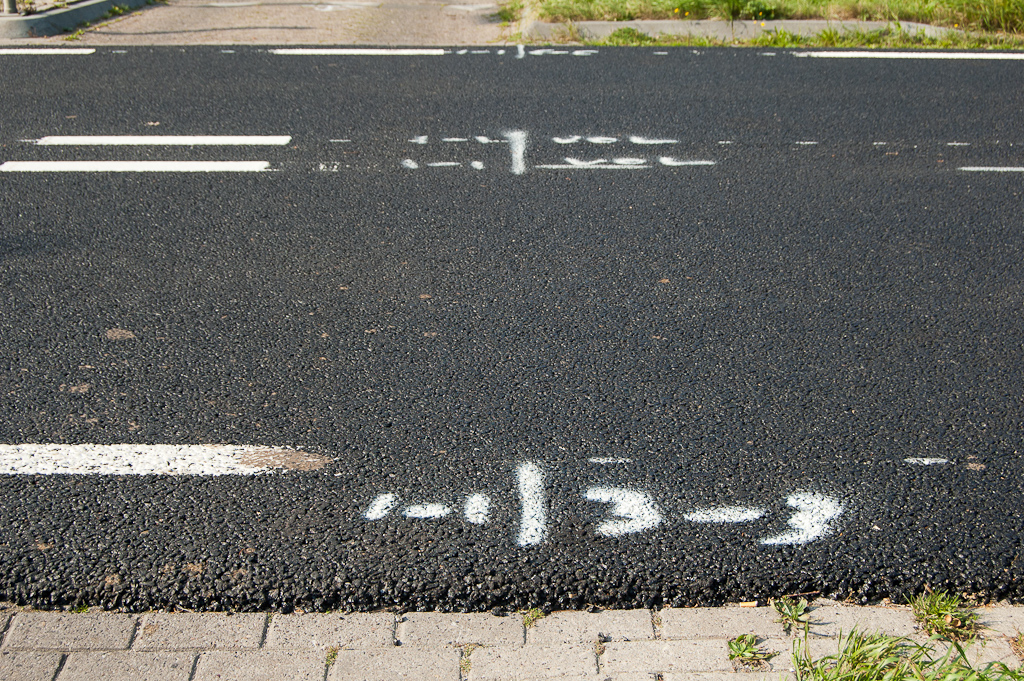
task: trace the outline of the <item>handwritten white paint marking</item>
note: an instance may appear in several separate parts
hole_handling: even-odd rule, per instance
[[[592,137],[586,137],[587,141],[596,144],[611,144],[617,142],[619,138],[613,137],[596,136]]]
[[[269,170],[270,162],[262,161],[77,161],[10,161],[0,164],[0,172],[262,172]]]
[[[950,461],[945,458],[919,457],[904,458],[904,462],[917,465],[938,465],[947,463]]]
[[[472,50],[471,49],[470,54],[490,54],[490,50]]]
[[[787,524],[793,529],[778,535],[764,539],[761,543],[767,545],[804,544],[831,533],[830,523],[843,513],[843,507],[836,499],[823,494],[800,491],[787,496],[787,505],[798,510],[790,517]]]
[[[946,144],[948,145],[946,146],[951,146],[955,147],[960,146],[970,146],[970,143],[960,142],[951,142]]]
[[[599,464],[611,464],[628,463],[633,462],[631,458],[600,457],[599,457],[593,457],[588,459],[589,462]]]
[[[567,137],[552,137],[553,141],[558,144],[571,144],[581,141],[582,137],[578,135]]]
[[[469,138],[442,138],[442,142],[455,143],[463,142],[467,142]]]
[[[69,49],[53,48],[18,48],[14,49],[4,48],[0,48],[0,55],[6,56],[29,55],[89,55],[95,53],[95,48],[73,48]]]
[[[220,50],[220,53],[225,54],[234,54],[235,52],[235,50],[231,50],[224,49]]]
[[[692,522],[705,523],[737,523],[750,522],[761,518],[765,513],[764,509],[749,507],[733,506],[714,509],[698,510],[684,515],[685,519]]]
[[[657,56],[667,56],[668,54],[668,52],[654,52],[653,54]]]
[[[404,159],[401,164],[403,168],[412,169],[418,169],[419,165],[415,161],[411,159]]]
[[[488,521],[490,500],[486,495],[477,493],[472,495],[467,498],[464,508],[464,516],[467,521],[473,524],[484,524]]]
[[[280,48],[270,50],[270,54],[292,56],[442,56],[446,53],[444,49],[420,48]]]
[[[511,169],[513,174],[520,175],[526,172],[525,154],[527,145],[527,133],[523,131],[507,131],[505,136],[510,146],[510,151],[512,159]]]
[[[547,514],[545,505],[544,476],[540,468],[532,463],[524,463],[517,468],[518,490],[521,499],[522,513],[517,541],[518,546],[531,546],[541,544],[545,538]]]
[[[250,136],[204,135],[182,136],[140,135],[106,136],[46,136],[37,140],[36,144],[42,146],[281,146],[286,145],[292,140],[291,136]]]
[[[772,57],[776,56],[776,52],[763,52],[758,54],[760,55],[758,56],[767,56]]]
[[[428,136],[425,135],[421,136],[417,136],[407,141],[410,143],[424,145],[428,143]]]
[[[816,141],[798,141],[794,144],[808,146],[812,145],[816,145],[819,143]]]
[[[961,167],[957,170],[969,172],[1024,172],[1024,167]]]
[[[592,162],[566,158],[569,163],[563,164],[544,164],[535,166],[535,168],[542,169],[581,170],[625,170],[650,169],[651,165],[619,165],[609,163],[604,159]]]
[[[517,50],[516,59],[522,59],[526,57],[525,47],[522,45],[517,45]]]
[[[392,493],[385,493],[376,497],[364,514],[364,518],[368,520],[377,520],[386,517],[388,514],[398,502],[398,496]]]
[[[430,167],[451,167],[462,166],[461,162],[428,162],[426,165]]]
[[[500,49],[496,51],[498,55],[504,55],[506,51],[504,49]]]
[[[408,506],[403,512],[404,517],[416,519],[433,519],[442,518],[446,516],[451,512],[451,508],[443,504],[431,503]]]
[[[310,470],[322,468],[327,461],[324,457],[288,448],[232,445],[144,445],[122,444],[110,445],[88,444],[71,445],[51,444],[22,444],[18,445],[0,445],[0,475],[24,474],[161,475],[251,475],[270,472],[277,469]]]
[[[474,161],[470,164],[473,169],[480,170],[484,169],[484,165],[482,162],[478,161]]]
[[[663,139],[647,138],[635,136],[630,136],[629,141],[634,144],[643,145],[660,145],[677,144],[679,140],[671,139]]]
[[[460,55],[464,55],[468,53],[468,49],[463,49],[455,52],[455,54]]]
[[[909,52],[853,51],[816,52],[794,52],[792,56],[799,57],[845,59],[861,58],[872,59],[920,59],[943,60],[1024,60],[1024,53],[972,52],[929,52],[925,51]]]
[[[716,165],[716,161],[704,160],[678,160],[672,157],[659,157],[659,161],[662,165],[675,167],[678,166],[707,166]]]
[[[614,537],[639,532],[656,527],[662,520],[662,516],[651,498],[646,492],[614,487],[595,487],[587,490],[584,495],[587,500],[603,503],[612,504],[611,515],[618,520],[607,520],[598,525],[596,531],[598,535]]]

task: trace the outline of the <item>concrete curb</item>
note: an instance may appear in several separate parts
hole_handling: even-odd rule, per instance
[[[886,30],[895,24],[888,22],[871,21],[781,20],[762,21],[742,20],[731,22],[716,20],[636,20],[632,21],[588,21],[564,23],[550,23],[535,21],[528,25],[524,31],[524,37],[531,39],[548,40],[573,30],[586,39],[604,39],[619,28],[632,28],[652,36],[700,36],[725,40],[743,40],[755,38],[762,34],[779,30],[785,30],[798,35],[815,35],[830,29],[845,32],[861,31],[868,32]],[[899,24],[907,33],[915,34],[922,30],[927,37],[943,37],[953,29],[911,22],[904,22]]]
[[[54,35],[73,29],[85,22],[91,22],[103,17],[116,6],[128,9],[134,9],[148,4],[151,0],[88,0],[65,8],[51,10],[31,15],[0,15],[0,39],[13,39],[39,37]]]

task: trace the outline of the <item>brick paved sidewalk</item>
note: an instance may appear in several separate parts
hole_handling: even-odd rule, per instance
[[[3,640],[0,649],[0,678],[10,681],[76,681],[80,680],[241,681],[283,680],[338,681],[561,679],[699,681],[755,681],[790,677],[792,636],[785,633],[772,608],[712,608],[553,613],[525,626],[523,615],[408,613],[301,614],[297,615],[149,613],[145,614],[17,612],[0,615]],[[809,644],[815,657],[836,651],[839,631],[877,631],[924,640],[907,607],[856,607],[818,600],[813,611]],[[1002,661],[1015,668],[1019,664],[1008,639],[1024,629],[1024,607],[998,606],[980,608],[983,636],[967,650],[972,662]],[[781,652],[764,671],[735,670],[728,657],[727,640],[743,633],[754,633],[763,639],[762,648]]]

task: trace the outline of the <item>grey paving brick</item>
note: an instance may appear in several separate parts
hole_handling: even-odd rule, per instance
[[[667,673],[662,675],[663,681],[792,681],[796,678],[794,674],[774,672],[745,672],[685,673]],[[613,677],[613,681],[621,681],[617,678]]]
[[[1008,640],[1004,638],[996,639],[978,639],[971,643],[960,643],[965,655],[972,666],[976,667],[985,665],[994,662],[1000,662],[1012,668],[1020,668],[1020,661],[1010,647]],[[946,643],[934,643],[930,644],[934,647],[933,657],[945,655],[949,647]],[[958,651],[953,651],[952,655],[956,656]]]
[[[1020,632],[1024,632],[1024,607],[1017,607],[1005,605],[999,605],[980,608],[978,610],[980,624],[1000,634],[1011,637],[1015,636]]]
[[[483,647],[473,650],[470,656],[470,670],[467,678],[471,681],[523,681],[535,679],[579,679],[595,677],[598,671],[595,644],[586,644],[519,647]]]
[[[610,610],[596,613],[561,611],[540,619],[526,632],[526,644],[531,645],[552,645],[582,643],[592,643],[598,640],[607,641],[654,640],[654,630],[650,610]]]
[[[218,613],[150,613],[142,616],[133,649],[138,651],[199,650],[231,649],[236,650],[255,649],[259,647],[266,624],[266,615],[261,613],[250,613],[229,615]]]
[[[7,681],[51,681],[61,661],[62,652],[2,651],[0,655],[0,679]]]
[[[498,617],[486,613],[472,614],[408,613],[402,617],[397,629],[396,638],[404,645],[410,645],[418,647],[441,646],[458,646],[472,643],[499,646],[522,646],[524,639],[524,630],[522,619],[517,615]]]
[[[451,647],[427,649],[402,646],[389,649],[367,650],[340,650],[328,673],[328,681],[459,681],[461,649]]]
[[[774,608],[762,607],[757,608],[723,607],[721,608],[670,608],[661,610],[657,615],[661,623],[661,638],[666,640],[677,639],[730,639],[744,633],[753,633],[766,637],[784,637],[782,625],[774,621],[779,618]]]
[[[841,631],[844,635],[856,628],[860,632],[880,632],[895,636],[913,637],[919,635],[912,612],[909,607],[862,607],[833,604],[814,604],[810,611],[810,623],[809,630],[812,634],[820,636],[838,636]]]
[[[272,618],[263,648],[269,650],[324,649],[331,647],[364,649],[369,648],[394,647],[395,616],[391,613],[354,613],[350,614],[326,614],[276,615]]]
[[[605,651],[600,660],[602,674],[614,674],[632,672],[637,673],[702,672],[725,672],[732,671],[732,665],[728,658],[728,649],[725,639],[716,640],[683,640],[642,642],[614,642],[605,644]]]
[[[95,681],[99,679],[106,681],[188,681],[191,674],[195,657],[195,653],[185,652],[77,652],[69,654],[57,681]]]
[[[3,642],[3,650],[53,650],[64,651],[119,650],[127,649],[136,625],[136,617],[129,615],[106,613],[78,613],[22,612],[14,616]]]
[[[212,651],[200,653],[193,681],[323,681],[326,665],[326,656],[324,651]]]

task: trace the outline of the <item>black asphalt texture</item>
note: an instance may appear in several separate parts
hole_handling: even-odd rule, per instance
[[[104,48],[89,56],[1,56],[0,160],[266,160],[272,173],[0,173],[0,443],[230,443],[294,447],[332,459],[324,470],[224,477],[0,475],[0,598],[47,609],[89,604],[128,610],[182,607],[201,610],[433,609],[458,611],[711,604],[815,591],[862,602],[942,589],[1023,600],[1021,453],[1024,449],[1024,173],[966,173],[960,166],[1024,166],[1024,62],[816,60],[780,50],[600,49],[592,54],[449,54],[439,57],[282,56],[259,48]],[[287,147],[42,147],[25,141],[52,135],[292,135]],[[643,491],[662,513],[659,526],[615,538],[597,534],[611,507],[584,497],[595,486]],[[822,536],[803,544],[762,544],[790,528],[792,494],[823,494],[843,507]],[[546,535],[521,547],[517,469],[530,462],[543,476]],[[761,508],[762,518],[740,523],[692,522],[685,514],[720,507]],[[583,161],[641,158],[646,169],[543,169]],[[476,492],[492,500],[487,524],[466,522],[461,504]],[[401,507],[432,502],[454,509],[442,519],[403,518]],[[375,497],[395,493],[400,505],[382,520],[364,518]],[[525,172],[513,173],[510,130],[526,134]],[[676,145],[631,145],[629,137],[679,140]],[[715,161],[714,166],[665,165],[662,158]],[[906,458],[942,458],[948,463],[922,466]],[[128,330],[135,338],[109,340],[110,329]]]

